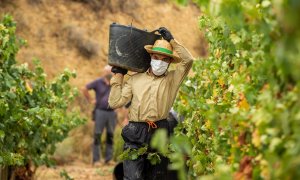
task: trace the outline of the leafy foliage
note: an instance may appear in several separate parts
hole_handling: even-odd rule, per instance
[[[17,65],[15,57],[20,47],[26,43],[25,41],[16,37],[15,33],[16,25],[11,16],[5,16],[0,23],[0,165],[24,165],[31,161],[36,165],[46,164],[50,165],[49,155],[53,154],[55,150],[55,144],[65,138],[70,130],[83,122],[83,121],[75,111],[68,111],[68,107],[77,92],[68,83],[70,78],[75,77],[75,73],[67,70],[51,82],[47,82],[45,72],[36,59],[35,66],[33,71],[28,68],[27,64]]]
[[[300,133],[300,111],[299,107],[300,103],[300,26],[300,2],[290,0],[270,1],[266,0],[260,1],[251,0],[247,1],[231,0],[212,1],[204,0],[195,0],[203,12],[199,19],[200,28],[204,32],[209,45],[209,57],[195,61],[193,67],[193,76],[188,78],[180,90],[176,104],[176,108],[180,114],[185,116],[185,120],[177,129],[174,137],[184,137],[192,145],[187,150],[188,158],[173,162],[172,167],[181,162],[188,166],[188,174],[180,177],[183,179],[201,177],[200,179],[295,179],[300,178]],[[185,147],[176,140],[171,142],[171,146]],[[174,168],[182,171],[182,165]],[[170,157],[174,156],[171,152]]]
[[[60,177],[64,178],[66,180],[74,180],[74,178],[70,177],[66,170],[64,168],[60,173]]]
[[[121,161],[129,159],[127,160],[136,160],[138,157],[143,155],[147,153],[148,148],[149,147],[145,146],[143,147],[142,147],[138,149],[133,149],[129,148],[127,149],[118,157]]]
[[[126,149],[123,153],[118,156],[118,158],[120,161],[129,160],[135,160],[142,156],[143,156],[148,159],[150,163],[154,165],[161,162],[160,154],[156,152],[149,152],[148,149],[148,145],[147,147],[146,145],[142,147],[137,149]]]

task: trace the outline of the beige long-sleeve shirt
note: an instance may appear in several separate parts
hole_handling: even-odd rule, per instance
[[[149,121],[155,121],[167,118],[169,112],[172,106],[181,83],[187,75],[192,66],[193,58],[191,54],[181,45],[175,40],[171,40],[171,44],[174,50],[178,55],[181,59],[181,62],[177,64],[177,66],[175,70],[170,71],[163,76],[158,77],[148,72],[133,74],[125,83],[122,87],[123,79],[123,75],[119,74],[114,75],[111,80],[111,90],[109,98],[109,104],[111,108],[116,108],[121,107],[131,101],[131,104],[129,108],[129,120],[142,122]]]

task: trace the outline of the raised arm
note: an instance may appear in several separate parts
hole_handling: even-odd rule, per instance
[[[131,78],[127,79],[129,80],[125,82],[124,86],[122,86],[124,77],[122,74],[118,73],[112,77],[112,78],[110,82],[111,84],[111,91],[110,93],[108,102],[110,107],[114,109],[117,108],[121,107],[127,104],[132,98],[132,89]]]
[[[177,86],[182,83],[182,82],[187,75],[192,66],[193,60],[194,59],[190,53],[189,51],[176,41],[170,31],[164,27],[160,27],[158,31],[162,36],[164,39],[171,43],[173,50],[174,51],[178,54],[181,60],[174,73],[172,74],[174,75],[173,80],[174,84],[172,85]]]
[[[181,84],[184,79],[188,74],[190,69],[191,69],[193,62],[193,57],[188,50],[176,41],[177,40],[172,39],[170,42],[173,48],[173,49],[178,55],[181,59],[181,62],[178,64],[174,73],[174,79],[173,77],[174,82],[174,86],[176,83],[176,85]]]

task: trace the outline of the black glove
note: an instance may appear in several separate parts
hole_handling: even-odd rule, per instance
[[[174,38],[169,30],[164,27],[160,27],[158,30],[158,31],[162,36],[163,38],[169,42],[173,39],[174,39]]]
[[[113,66],[111,70],[111,72],[116,73],[114,74],[119,73],[120,73],[124,75],[127,74],[128,70],[120,67],[114,66]]]

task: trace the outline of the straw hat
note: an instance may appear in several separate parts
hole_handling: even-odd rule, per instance
[[[172,58],[171,63],[177,63],[181,61],[181,59],[177,56],[173,54],[173,50],[172,45],[167,41],[162,39],[160,40],[156,40],[154,44],[155,45],[148,45],[144,46],[144,47],[149,54],[155,53],[153,54],[159,54],[171,57]]]

